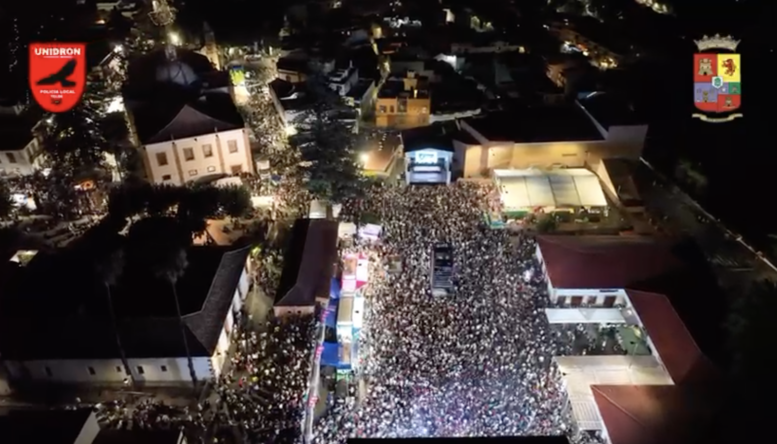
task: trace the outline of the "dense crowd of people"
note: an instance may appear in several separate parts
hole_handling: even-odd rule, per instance
[[[297,443],[301,438],[306,394],[310,375],[317,323],[314,315],[299,315],[295,314],[277,318],[271,315],[269,322],[263,332],[244,327],[238,332],[237,349],[232,359],[228,372],[219,379],[216,388],[218,396],[219,427],[228,426],[250,443]]]
[[[402,272],[372,276],[360,348],[363,354],[358,377],[363,379],[367,390],[360,402],[335,406],[318,422],[315,432],[316,444],[340,443],[351,437],[488,436],[568,434],[587,441],[572,428],[566,395],[552,360],[557,346],[542,309],[549,298],[533,256],[534,243],[531,237],[485,227],[482,213],[491,210],[492,187],[466,182],[446,187],[377,187],[368,199],[352,203],[346,212],[379,214],[384,229],[381,242],[374,247],[382,258],[402,257]],[[454,291],[446,298],[431,295],[432,250],[438,242],[454,245]]]

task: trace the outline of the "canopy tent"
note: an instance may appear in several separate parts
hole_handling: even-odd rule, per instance
[[[321,356],[321,365],[334,367],[340,369],[346,369],[351,367],[350,347],[344,347],[338,343],[325,342],[323,345],[323,350]]]
[[[363,240],[378,240],[380,235],[382,231],[382,226],[374,224],[366,224],[358,229],[359,237]]]
[[[545,308],[546,314],[549,324],[578,324],[583,323],[606,324],[625,324],[626,321],[620,309],[616,308]]]
[[[341,284],[338,278],[334,276],[331,280],[330,285],[330,299],[339,299],[341,292]]]
[[[353,326],[353,315],[354,297],[342,297],[339,301],[338,311],[337,316],[337,326]]]
[[[607,207],[607,201],[597,176],[588,170],[579,168],[546,171],[534,169],[520,170],[494,170],[494,177],[501,190],[501,198],[504,205],[507,210],[513,209],[547,207]]]
[[[326,309],[324,320],[324,325],[331,328],[336,328],[337,324],[338,306],[338,301],[335,299],[330,299],[328,305]]]
[[[341,290],[347,294],[356,292],[366,284],[369,276],[369,261],[366,256],[359,254],[348,254],[343,259],[342,286]]]

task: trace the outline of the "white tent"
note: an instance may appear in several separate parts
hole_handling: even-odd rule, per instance
[[[546,171],[534,169],[520,170],[493,170],[494,175],[501,188],[501,196],[504,205],[508,208],[560,207],[564,206],[585,207],[607,207],[607,201],[597,176],[588,170],[579,168]]]
[[[546,315],[550,324],[576,324],[583,323],[606,324],[625,324],[626,321],[620,309],[616,308],[545,308]]]

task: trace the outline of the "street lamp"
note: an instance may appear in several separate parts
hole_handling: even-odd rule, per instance
[[[369,154],[367,153],[363,153],[360,155],[360,159],[362,163],[367,163],[369,160]]]
[[[170,32],[168,35],[169,40],[171,44],[177,46],[181,44],[181,39],[178,33],[174,32]]]

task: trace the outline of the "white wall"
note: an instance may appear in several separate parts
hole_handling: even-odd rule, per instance
[[[41,167],[39,153],[40,147],[38,142],[31,135],[31,140],[23,149],[11,150],[2,150],[2,142],[0,139],[0,175],[4,174],[15,175],[27,175],[31,174],[37,169]],[[13,158],[14,162],[11,162],[11,157]]]
[[[20,362],[16,361],[7,361],[9,367],[15,378],[23,378],[25,374],[23,368],[28,370],[30,379],[62,383],[89,384],[121,384],[125,378],[125,372],[120,359],[110,359],[102,360],[94,359],[92,360],[45,360]],[[138,382],[151,384],[184,383],[190,381],[187,359],[183,358],[162,358],[128,359],[132,375]],[[197,378],[201,380],[208,380],[213,378],[210,357],[194,357],[193,361]],[[90,366],[94,371],[94,375],[90,374]],[[51,373],[50,377],[47,373],[47,366]],[[139,374],[141,366],[144,374]]]
[[[607,140],[608,142],[620,144],[626,146],[639,146],[640,148],[644,146],[645,141],[648,130],[648,125],[614,125],[609,128],[607,132]]]
[[[216,174],[232,174],[232,167],[239,166],[243,172],[254,172],[245,128],[167,142],[151,144],[145,146],[148,174],[150,180],[156,183],[163,183],[177,185],[209,175]],[[185,160],[184,148],[193,148],[194,159],[190,161]],[[167,158],[167,165],[160,165],[157,158],[157,153],[165,153]],[[238,150],[234,153],[229,152],[229,141],[236,141]],[[206,157],[203,147],[210,144],[212,153],[211,157]]]

